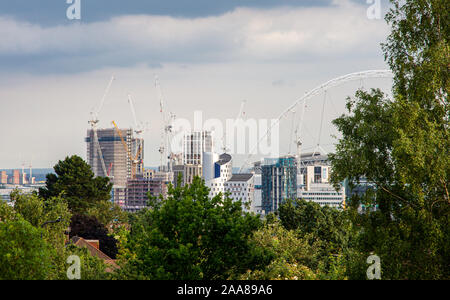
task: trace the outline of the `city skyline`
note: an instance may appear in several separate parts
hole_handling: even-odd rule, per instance
[[[247,1],[235,1],[226,5],[203,10],[197,13],[186,11],[182,14],[176,12],[180,10],[171,2],[159,10],[153,6],[130,6],[127,10],[119,11],[112,6],[82,6],[83,13],[80,22],[64,19],[66,5],[51,7],[30,5],[43,15],[37,19],[23,10],[19,3],[8,8],[0,7],[0,39],[5,41],[0,48],[0,99],[2,106],[0,116],[4,138],[14,146],[0,149],[0,168],[15,168],[32,161],[33,166],[49,168],[68,155],[76,154],[86,159],[84,136],[88,128],[89,112],[99,103],[111,73],[116,77],[101,113],[99,127],[112,128],[111,121],[115,120],[121,128],[129,128],[133,123],[127,102],[127,93],[133,95],[138,119],[150,123],[150,129],[146,134],[145,165],[158,166],[162,119],[159,112],[159,102],[153,76],[160,77],[168,109],[180,117],[192,120],[194,110],[201,110],[207,118],[227,119],[235,117],[242,100],[246,100],[246,115],[250,118],[274,118],[286,107],[309,90],[326,81],[341,75],[362,70],[386,68],[379,44],[387,35],[388,27],[382,19],[370,20],[367,15],[368,4],[363,1],[264,1],[258,4]],[[339,110],[344,108],[345,97],[354,94],[359,82],[331,91]],[[382,86],[389,92],[390,81],[367,81],[367,87]],[[321,107],[311,107],[310,116],[319,116]],[[236,157],[235,163],[238,167],[244,158]],[[389,7],[382,1],[383,13]],[[203,2],[199,1],[196,5],[201,8]],[[22,36],[19,41],[13,36]]]

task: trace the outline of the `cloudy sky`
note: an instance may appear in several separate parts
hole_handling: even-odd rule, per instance
[[[204,119],[215,118],[222,120],[236,117],[242,100],[246,100],[245,117],[258,120],[275,118],[287,107],[306,92],[326,81],[345,74],[365,70],[386,68],[380,46],[390,30],[383,19],[368,19],[367,10],[373,1],[359,0],[154,0],[147,1],[93,0],[81,0],[81,20],[70,20],[65,16],[68,5],[65,0],[50,0],[34,1],[0,1],[0,126],[2,141],[0,145],[0,168],[18,168],[23,162],[38,167],[50,167],[67,155],[77,154],[85,158],[87,149],[84,140],[88,126],[89,113],[99,102],[112,74],[116,77],[100,114],[100,127],[110,127],[113,119],[122,127],[130,127],[133,123],[127,100],[128,92],[133,96],[138,120],[151,124],[145,135],[145,166],[156,166],[160,159],[158,151],[162,123],[157,92],[154,83],[155,75],[159,76],[167,108],[178,117],[192,120],[194,110],[202,110]],[[331,144],[333,131],[329,121],[343,111],[346,96],[354,94],[356,87],[379,87],[389,91],[390,79],[370,79],[362,81],[344,84],[312,99],[306,110],[304,133],[304,148],[313,148],[316,142],[323,102],[327,98],[322,144]],[[281,121],[280,131],[286,135],[282,140],[281,151],[288,151],[290,120]],[[389,7],[387,1],[380,2],[383,15]],[[243,158],[237,155],[234,166],[239,166]]]

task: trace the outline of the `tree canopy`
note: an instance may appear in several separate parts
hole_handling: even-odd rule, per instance
[[[254,230],[258,229],[261,223],[259,217],[242,212],[241,202],[233,202],[230,198],[219,195],[212,198],[208,197],[209,191],[201,179],[197,177],[192,184],[182,187],[170,188],[168,197],[152,203],[152,207],[141,212],[133,222],[131,231],[127,238],[125,249],[134,254],[128,258],[128,265],[134,269],[135,273],[149,279],[226,279],[233,274],[242,273],[255,263],[249,242],[249,238]]]
[[[39,189],[39,195],[46,199],[62,195],[67,200],[70,210],[74,213],[86,213],[88,209],[94,207],[98,204],[107,201],[111,198],[111,191],[112,185],[107,177],[95,177],[89,165],[83,159],[75,155],[70,157],[66,157],[64,161],[59,161],[54,167],[55,174],[47,174],[46,187]]]
[[[351,186],[357,185],[362,177],[375,186],[363,196],[350,198],[350,204],[354,209],[361,204],[370,204],[379,208],[362,215],[355,214],[354,222],[362,226],[358,246],[361,252],[375,253],[381,257],[383,274],[385,279],[430,279],[449,278],[449,211],[449,174],[450,168],[449,109],[448,96],[450,59],[448,42],[450,30],[449,23],[450,6],[448,1],[428,0],[410,0],[401,2],[393,1],[393,7],[387,15],[386,20],[392,26],[392,31],[383,47],[386,59],[394,74],[393,99],[388,99],[380,90],[358,91],[355,96],[347,101],[348,114],[333,121],[342,135],[331,159],[332,165],[332,180],[337,184],[347,178]]]

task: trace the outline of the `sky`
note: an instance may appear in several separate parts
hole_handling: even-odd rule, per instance
[[[112,74],[115,78],[99,116],[99,127],[109,128],[113,119],[121,127],[132,127],[133,121],[126,95],[132,95],[138,120],[150,124],[145,136],[145,166],[159,165],[162,121],[154,78],[158,75],[165,100],[165,107],[179,118],[193,119],[194,111],[202,111],[203,119],[216,118],[222,120],[235,118],[239,111],[241,103],[245,99],[245,116],[256,120],[277,118],[282,111],[308,91],[329,80],[345,74],[366,70],[387,68],[380,46],[390,31],[382,17],[390,6],[386,0],[380,1],[381,19],[370,19],[366,12],[375,0],[318,0],[312,1],[278,0],[153,0],[149,1],[81,0],[81,20],[69,20],[65,13],[70,4],[63,0],[29,1],[0,1],[0,136],[0,169],[15,168],[32,163],[34,167],[51,167],[66,156],[76,154],[86,158],[85,136],[91,111],[98,105]],[[313,149],[318,140],[331,152],[334,139],[330,135],[337,134],[330,121],[344,112],[345,99],[361,87],[366,89],[378,87],[389,93],[390,79],[368,79],[338,86],[309,100],[303,123],[303,141],[306,150]],[[280,150],[287,153],[291,147],[292,121],[287,119],[280,122]],[[235,166],[241,165],[246,155],[235,155]],[[322,134],[319,140],[322,109],[324,113]]]

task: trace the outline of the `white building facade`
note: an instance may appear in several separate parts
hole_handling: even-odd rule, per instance
[[[346,198],[345,189],[343,185],[337,191],[330,182],[330,175],[331,167],[328,161],[328,157],[319,153],[315,153],[311,154],[306,154],[301,156],[301,165],[297,180],[297,197],[308,201],[312,201],[322,206],[328,206],[340,209],[344,207]]]
[[[231,155],[225,153],[220,155],[212,152],[204,152],[203,155],[203,164],[202,168],[203,178],[205,181],[205,185],[210,188],[210,192],[209,196],[214,197],[220,193],[225,194],[225,183],[231,179],[232,175],[232,159]]]
[[[243,210],[246,212],[255,212],[254,201],[254,183],[255,175],[250,173],[251,174],[233,174],[231,178],[225,183],[225,192],[229,192],[229,197],[234,201],[241,201],[243,206]]]

